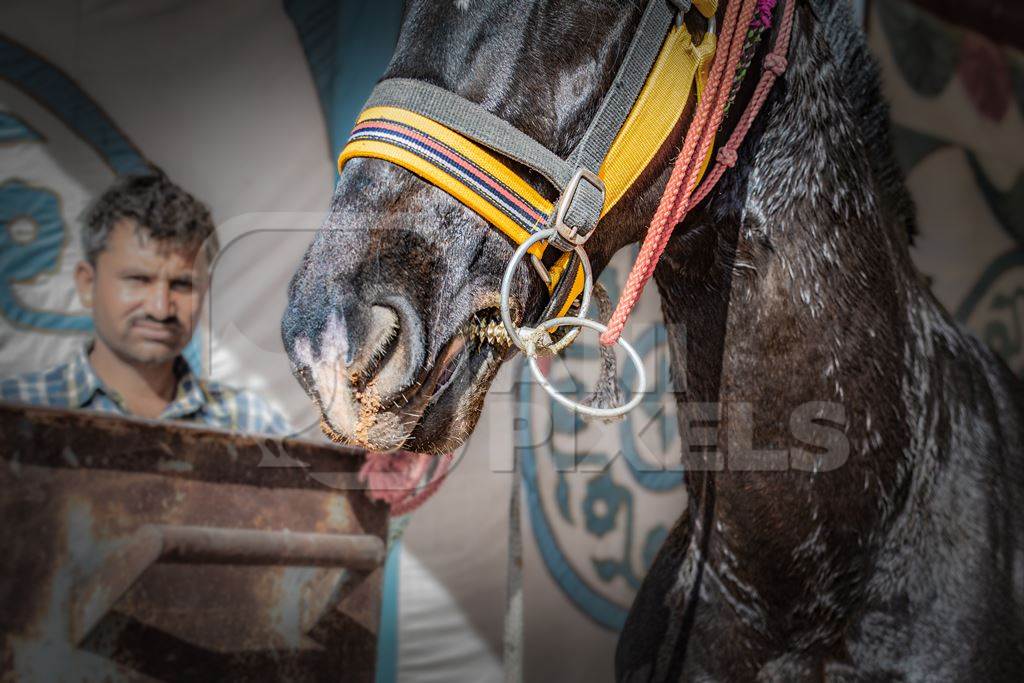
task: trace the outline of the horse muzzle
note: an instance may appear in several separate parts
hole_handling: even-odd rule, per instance
[[[482,376],[481,371],[498,365],[512,346],[493,306],[475,309],[436,349],[430,350],[424,324],[412,303],[399,295],[361,306],[333,306],[318,331],[302,329],[303,323],[315,317],[303,309],[309,302],[293,299],[284,318],[285,339],[294,373],[321,411],[323,431],[334,440],[379,451],[397,449],[430,450],[428,443],[418,444],[413,435],[427,412],[442,404],[450,409]]]

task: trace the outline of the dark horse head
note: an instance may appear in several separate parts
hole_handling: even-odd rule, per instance
[[[500,334],[494,344],[480,331],[496,324],[500,277],[516,245],[444,192],[393,164],[375,159],[350,160],[338,184],[329,216],[307,252],[290,288],[290,304],[283,323],[284,340],[297,375],[322,410],[325,428],[345,441],[380,450],[402,447],[421,452],[439,452],[460,444],[474,428],[490,381],[510,350]],[[640,18],[642,3],[608,0],[577,2],[442,2],[413,0],[406,8],[396,51],[385,76],[414,78],[439,86],[480,104],[564,157],[571,151],[590,122],[619,65]],[[620,203],[624,208],[607,218],[587,249],[598,270],[616,249],[639,238],[644,212],[637,207],[643,186]],[[539,314],[547,294],[536,273],[523,266],[513,288],[513,305],[520,320]]]

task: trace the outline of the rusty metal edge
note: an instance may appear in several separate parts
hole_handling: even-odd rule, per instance
[[[119,546],[102,560],[99,569],[81,581],[72,594],[70,620],[70,639],[75,646],[79,646],[119,599],[139,580],[147,568],[157,561],[163,549],[163,540],[159,530],[153,526],[145,526],[136,531],[125,543]]]
[[[27,465],[65,469],[83,468],[157,474],[175,478],[276,488],[327,489],[322,480],[332,477],[353,478],[366,454],[360,449],[324,444],[311,441],[245,434],[172,422],[136,419],[103,414],[0,402],[0,459]]]
[[[333,534],[172,525],[146,525],[137,530],[103,559],[98,570],[82,581],[73,593],[71,609],[70,636],[75,646],[80,645],[120,598],[130,590],[150,566],[156,563],[334,567],[366,572],[379,568],[385,557],[384,541],[377,536],[361,534]]]

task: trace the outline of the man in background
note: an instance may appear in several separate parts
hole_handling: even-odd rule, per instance
[[[81,235],[85,257],[75,268],[75,285],[82,304],[92,312],[95,336],[67,361],[48,370],[0,381],[0,399],[67,408],[78,408],[140,417],[179,420],[239,431],[282,434],[288,431],[285,419],[257,395],[196,377],[181,354],[194,333],[209,280],[209,268],[218,249],[211,213],[203,204],[159,173],[124,178],[104,193],[87,214]]]

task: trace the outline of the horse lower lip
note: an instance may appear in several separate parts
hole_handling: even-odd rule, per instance
[[[461,364],[460,360],[467,348],[466,340],[460,336],[455,336],[441,352],[437,363],[424,380],[417,390],[413,393],[405,404],[406,409],[413,409],[412,412],[421,411],[434,398],[445,389]]]
[[[435,364],[413,391],[389,397],[384,401],[409,417],[419,417],[426,406],[436,399],[450,387],[467,364],[474,351],[487,355],[487,345],[474,343],[460,333],[455,335],[441,351]]]
[[[448,382],[458,365],[458,361],[466,350],[467,347],[466,340],[456,335],[449,343],[442,353],[439,364],[440,366],[434,375],[433,379],[429,379],[424,388],[428,390],[429,394],[433,395]]]
[[[437,388],[432,394],[435,396],[443,392],[447,387],[469,353],[469,346],[465,345],[457,354],[446,363],[435,384]]]
[[[483,333],[477,338],[464,325],[453,338],[442,354],[442,367],[428,392],[428,400],[432,400],[444,392],[452,384],[455,377],[463,368],[471,354],[475,351],[486,353],[485,349],[495,343],[501,343],[491,334]],[[472,320],[477,320],[476,315]],[[421,387],[421,392],[425,391]]]

